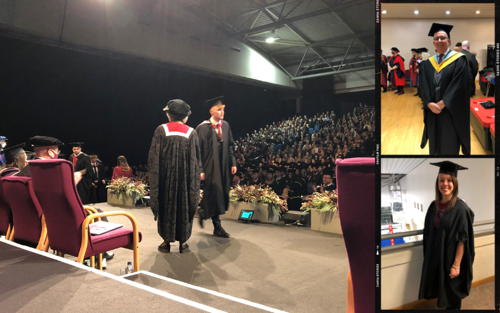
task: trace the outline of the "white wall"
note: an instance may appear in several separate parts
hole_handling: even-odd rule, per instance
[[[414,203],[423,204],[423,212],[415,213],[420,215],[423,220],[430,204],[433,200],[435,196],[434,186],[438,173],[438,167],[428,164],[448,160],[454,162],[470,169],[464,170],[458,172],[459,190],[459,197],[465,200],[475,214],[475,222],[494,219],[494,158],[482,159],[467,159],[463,158],[457,159],[449,158],[447,159],[428,159],[413,170],[399,181],[403,190],[406,195],[407,203],[402,203],[405,211],[415,212]],[[493,225],[487,225],[474,228],[475,230],[490,229]]]
[[[213,26],[184,9],[189,1],[140,1],[130,0],[114,1],[92,0],[68,0],[63,27],[64,8],[65,0],[42,0],[26,1],[0,1],[0,28],[19,33],[32,35],[46,39],[48,43],[59,44],[60,37],[62,45],[69,44],[122,53],[213,72],[233,75],[290,87],[298,87],[283,71],[271,63],[256,51],[216,30]],[[238,47],[242,52],[231,51],[229,47]],[[196,36],[199,40],[191,39]]]
[[[459,42],[466,40],[470,41],[471,45],[471,52],[476,52],[480,70],[486,66],[486,61],[487,45],[494,45],[495,23],[494,18],[476,19],[444,19],[440,20],[428,19],[382,19],[381,26],[381,45],[383,52],[386,56],[391,56],[391,47],[397,47],[405,60],[405,68],[407,68],[411,58],[411,49],[426,47],[431,55],[435,54],[432,38],[427,35],[433,22],[440,23],[454,26],[450,34],[451,40],[451,44],[450,48],[452,48]]]

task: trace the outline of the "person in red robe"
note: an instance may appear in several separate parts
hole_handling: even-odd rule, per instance
[[[417,77],[418,71],[418,49],[411,49],[412,54],[412,58],[409,63],[410,79],[410,86],[413,87],[418,87],[418,81]],[[417,93],[413,96],[418,96],[418,91]]]
[[[395,94],[400,95],[404,94],[405,78],[405,73],[404,60],[399,54],[400,51],[395,47],[391,48],[392,56],[389,60],[389,67],[391,82],[395,87],[396,85],[397,90]]]
[[[114,168],[113,172],[112,181],[119,178],[124,177],[131,178],[133,177],[133,173],[125,157],[123,156],[119,156],[117,161],[118,165]]]
[[[381,86],[383,87],[383,92],[384,94],[387,90],[387,81],[388,67],[387,69],[388,60],[386,56],[382,54],[383,51],[381,51]]]

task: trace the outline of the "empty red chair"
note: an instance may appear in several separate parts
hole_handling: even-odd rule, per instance
[[[9,205],[12,211],[15,234],[11,240],[15,238],[35,245],[37,249],[47,251],[48,247],[47,237],[44,219],[42,210],[33,190],[32,185],[31,178],[27,177],[8,176],[1,179],[3,187],[5,200]]]
[[[87,216],[87,212],[82,204],[76,189],[74,178],[73,163],[60,159],[53,160],[35,160],[30,162],[30,168],[33,188],[44,214],[46,223],[50,247],[60,253],[67,254],[78,257],[77,262],[83,263],[84,258],[96,256],[111,250],[122,247],[132,249],[134,256],[134,271],[139,271],[139,244],[141,237],[135,218],[129,213],[121,211],[102,213],[92,213]],[[120,228],[98,236],[91,236],[87,226],[95,219],[106,216],[114,215],[124,215],[128,217],[134,229]]]
[[[7,240],[11,240],[12,218],[11,210],[9,204],[4,200],[5,198],[4,197],[2,181],[0,179],[0,234],[3,234]]]
[[[336,161],[336,169],[339,216],[348,258],[352,283],[352,294],[354,302],[354,313],[374,312],[375,304],[375,191],[375,158],[352,158]],[[352,306],[348,305],[348,311],[352,311]]]

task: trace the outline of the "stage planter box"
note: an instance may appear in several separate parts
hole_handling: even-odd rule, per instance
[[[320,213],[315,211],[311,211],[311,230],[333,233],[338,234],[342,234],[338,213],[330,212],[324,212]]]
[[[220,216],[226,219],[238,220],[241,210],[251,210],[255,212],[252,221],[259,221],[262,223],[277,223],[279,220],[279,214],[275,213],[273,216],[269,216],[268,208],[268,204],[254,204],[247,202],[239,201],[237,202],[229,202],[229,207],[225,214]]]
[[[128,206],[133,207],[135,201],[131,198],[127,196],[126,196],[119,200],[115,195],[111,193],[111,190],[108,190],[107,197],[107,203],[111,205],[122,206]]]

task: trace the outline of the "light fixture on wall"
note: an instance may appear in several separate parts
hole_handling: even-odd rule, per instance
[[[420,11],[416,10],[415,9],[414,14],[418,14],[417,15],[420,13],[418,12]]]
[[[480,14],[480,11],[476,11],[476,14]]]
[[[388,11],[384,10],[383,9],[382,14],[386,14],[387,12]]]
[[[446,14],[449,15],[450,13],[450,11],[446,11]]]

